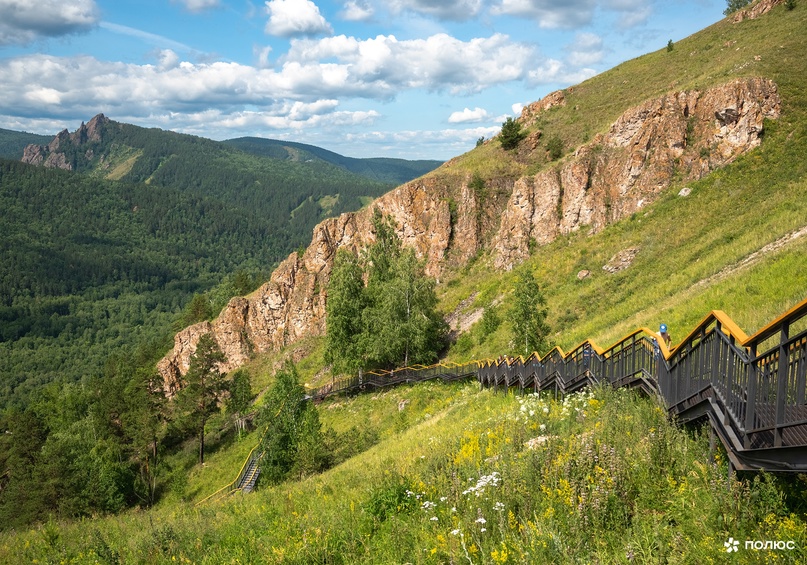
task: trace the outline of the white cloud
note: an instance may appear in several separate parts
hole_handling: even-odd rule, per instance
[[[345,143],[355,147],[363,154],[376,155],[406,147],[406,154],[400,156],[412,159],[447,159],[473,149],[479,137],[489,138],[500,133],[500,126],[492,126],[488,127],[478,126],[470,128],[449,128],[438,130],[371,131],[358,133],[349,133],[344,136]]]
[[[271,66],[270,58],[269,58],[272,51],[272,46],[253,46],[253,54],[257,61],[258,68],[265,69]]]
[[[567,60],[572,66],[581,67],[592,65],[601,61],[604,56],[603,39],[594,33],[577,33],[574,42],[566,47],[567,56]]]
[[[185,6],[186,9],[192,12],[199,12],[220,6],[220,0],[172,0],[173,3],[179,3]]]
[[[339,13],[341,18],[348,21],[367,21],[371,19],[374,14],[372,6],[367,3],[366,0],[350,0],[345,2],[343,10]]]
[[[588,68],[574,69],[569,69],[563,62],[553,59],[546,59],[536,68],[530,71],[528,77],[529,82],[535,85],[544,84],[577,84],[597,74],[596,70]]]
[[[512,103],[511,109],[513,113],[515,116],[519,116],[522,112],[524,108],[525,104],[518,102],[513,104]]]
[[[466,107],[464,110],[454,112],[449,116],[448,121],[450,123],[476,123],[488,120],[490,119],[490,114],[485,109],[477,107],[472,110]]]
[[[97,25],[99,20],[99,10],[94,0],[42,0],[25,2],[20,0],[0,0],[0,45],[19,44],[27,44],[43,37],[54,37],[87,31]]]
[[[317,5],[310,0],[267,0],[265,4],[269,20],[264,28],[268,34],[285,37],[326,34],[334,33],[330,25],[321,14]]]
[[[491,14],[496,15],[506,15],[531,18],[537,21],[542,28],[561,28],[572,29],[579,28],[591,23],[598,8],[605,12],[616,12],[618,17],[618,25],[622,28],[628,28],[644,23],[652,13],[651,5],[654,0],[568,0],[561,2],[554,0],[499,0],[491,8]]]
[[[542,28],[576,28],[590,23],[598,0],[568,0],[561,2],[554,0],[502,0],[491,8],[491,13],[495,15],[507,15],[534,18]]]
[[[160,51],[159,58],[159,70],[166,71],[172,69],[178,66],[180,62],[179,56],[173,51],[169,49],[165,49]]]
[[[403,88],[422,88],[430,90],[446,90],[454,94],[478,92],[496,84],[525,78],[535,58],[535,50],[533,46],[511,41],[506,35],[496,34],[487,38],[479,38],[463,41],[445,34],[436,34],[428,38],[400,41],[392,35],[363,40],[342,35],[316,40],[293,40],[289,51],[283,59],[283,73],[290,75],[300,75],[306,73],[324,74],[326,69],[331,77],[344,76],[345,88],[366,96],[390,98]],[[336,63],[324,64],[317,61],[334,59]]]
[[[394,12],[409,11],[442,19],[458,21],[463,21],[474,18],[480,11],[482,6],[482,0],[444,0],[440,1],[430,0],[394,0],[389,4]]]

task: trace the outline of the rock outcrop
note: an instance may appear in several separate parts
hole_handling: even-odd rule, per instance
[[[605,225],[630,215],[652,201],[668,186],[676,172],[689,180],[699,178],[760,144],[764,119],[779,117],[780,101],[775,83],[761,78],[740,79],[704,92],[692,91],[675,93],[649,101],[623,114],[605,134],[599,134],[558,166],[517,180],[492,244],[495,266],[509,271],[530,254],[530,245],[543,245],[564,234],[586,227],[592,232],[600,231]]]
[[[748,19],[755,19],[767,13],[776,6],[783,3],[786,0],[759,0],[744,8],[737,11],[732,19],[733,23],[738,23]]]
[[[462,265],[476,255],[488,240],[495,267],[509,269],[529,256],[530,246],[549,243],[557,236],[586,226],[593,232],[636,211],[667,189],[675,173],[687,178],[698,178],[760,144],[764,119],[779,116],[780,103],[775,83],[761,78],[740,79],[705,92],[680,92],[651,100],[623,114],[606,132],[598,135],[557,166],[514,181],[495,180],[497,191],[508,190],[498,208],[470,188],[470,178],[449,187],[445,176],[430,176],[412,181],[379,198],[368,208],[324,221],[315,227],[311,244],[302,254],[292,253],[273,273],[270,280],[248,297],[233,298],[216,320],[190,326],[176,335],[174,349],[158,364],[168,395],[177,389],[201,335],[211,332],[228,359],[221,369],[228,371],[240,366],[255,352],[275,350],[305,336],[323,334],[325,327],[325,291],[337,249],[345,248],[357,253],[374,241],[372,217],[376,209],[391,217],[404,245],[413,248],[426,263],[426,272],[439,280],[448,258]],[[553,93],[543,101],[527,107],[521,121],[532,122],[541,111],[564,103],[563,93]]]
[[[29,145],[25,147],[21,161],[29,164],[68,170],[73,170],[73,164],[68,161],[65,154],[65,149],[71,146],[78,147],[87,143],[101,141],[104,127],[111,121],[102,114],[98,114],[85,124],[82,122],[81,126],[72,134],[66,129],[62,131],[47,145]],[[89,154],[86,158],[91,159],[93,155]]]
[[[187,371],[199,337],[211,332],[228,359],[220,368],[229,371],[243,364],[252,353],[278,349],[305,336],[324,333],[325,292],[338,248],[346,248],[356,253],[376,240],[371,219],[376,209],[392,218],[403,244],[416,250],[417,256],[426,261],[426,273],[439,278],[443,267],[443,259],[452,237],[452,225],[449,201],[442,196],[442,190],[427,179],[420,179],[401,186],[375,201],[370,207],[323,221],[315,227],[311,244],[302,254],[294,253],[281,263],[271,276],[270,280],[249,296],[233,298],[215,321],[195,324],[181,331],[175,337],[173,350],[157,364],[164,381],[166,393],[170,395],[178,388],[181,376]],[[469,224],[469,230],[476,232],[476,226]]]

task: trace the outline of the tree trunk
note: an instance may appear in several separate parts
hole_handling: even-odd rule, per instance
[[[204,430],[204,424],[201,425],[199,436],[199,463],[200,465],[204,463],[204,439],[205,435]]]

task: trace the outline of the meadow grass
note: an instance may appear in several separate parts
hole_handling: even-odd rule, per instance
[[[797,550],[744,552],[742,563],[801,563],[807,556],[807,527],[798,508],[806,503],[800,483],[765,475],[729,477],[723,452],[710,452],[708,437],[700,428],[676,428],[655,400],[630,391],[597,388],[556,400],[550,394],[507,394],[479,389],[475,383],[449,385],[426,383],[408,387],[412,425],[395,431],[395,416],[389,417],[388,434],[377,445],[325,473],[194,508],[189,503],[74,523],[51,522],[25,532],[0,534],[0,561],[21,558],[27,562],[96,563],[555,563],[723,563],[726,556],[724,544],[730,537],[741,540],[794,540]],[[335,412],[376,402],[378,411],[398,413],[395,399],[366,396],[336,400],[341,408],[320,407],[323,420],[343,418]],[[450,400],[437,407],[430,400],[439,392]]]
[[[601,387],[560,400],[546,395],[496,394],[473,383],[444,385],[434,382],[330,400],[318,406],[323,426],[337,434],[369,433],[373,440],[357,444],[363,451],[321,474],[194,507],[194,503],[231,481],[259,436],[258,430],[235,442],[223,417],[210,421],[210,452],[204,467],[194,466],[194,445],[166,459],[172,471],[167,494],[156,508],[70,522],[54,519],[26,530],[0,533],[0,563],[14,563],[723,563],[726,540],[793,540],[797,549],[786,552],[746,551],[735,560],[747,563],[804,563],[807,557],[805,480],[763,474],[729,477],[724,453],[711,450],[704,430],[674,426],[653,399]],[[557,135],[570,150],[605,130],[625,109],[672,90],[703,89],[743,76],[762,76],[776,80],[783,103],[781,118],[767,123],[762,146],[698,182],[677,181],[656,203],[592,236],[584,228],[536,250],[522,268],[534,271],[546,295],[553,341],[567,349],[590,337],[604,347],[635,328],[665,322],[679,339],[712,309],[722,309],[750,334],[805,297],[807,290],[807,236],[744,263],[753,254],[807,224],[807,84],[807,12],[800,3],[792,12],[779,7],[763,18],[736,25],[723,21],[674,45],[626,63],[565,91],[567,105],[544,113],[528,132],[543,131],[542,140]],[[511,349],[506,310],[516,273],[496,273],[484,254],[439,285],[442,310],[449,313],[472,294],[476,297],[466,309],[495,308],[504,322],[488,334],[477,324],[449,350],[449,359],[461,361],[499,355]],[[548,165],[544,147],[508,158],[494,139],[431,174],[449,184],[477,172],[485,179],[514,178]],[[295,357],[303,380],[316,385],[331,377],[322,370],[323,341],[314,337],[275,354],[256,357],[247,367],[259,395],[271,385],[274,371],[286,357]],[[641,249],[630,268],[609,275],[600,268],[617,252],[633,245]],[[690,197],[677,196],[683,185],[693,189]],[[591,270],[589,278],[576,279],[581,269]]]

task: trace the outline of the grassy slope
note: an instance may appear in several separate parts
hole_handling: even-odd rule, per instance
[[[656,204],[591,238],[582,230],[537,251],[525,265],[536,273],[547,295],[555,342],[567,349],[589,337],[605,346],[642,324],[654,329],[662,320],[672,328],[674,338],[680,338],[711,309],[723,309],[750,333],[807,295],[806,239],[805,236],[738,269],[741,262],[767,245],[807,225],[807,176],[807,63],[800,54],[807,52],[807,39],[800,31],[807,27],[807,12],[802,5],[790,12],[781,7],[762,18],[737,25],[724,21],[676,44],[672,53],[665,49],[628,62],[569,90],[567,107],[547,111],[542,128],[546,136],[556,132],[573,145],[606,128],[624,108],[671,89],[707,88],[738,76],[759,75],[776,80],[783,103],[781,118],[767,123],[763,146],[697,183],[678,181]],[[442,288],[443,306],[448,312],[474,292],[480,293],[469,309],[488,307],[511,291],[513,276],[497,276],[480,260]],[[492,336],[482,336],[479,329],[455,348],[451,358],[463,359],[470,355],[497,355],[508,347],[506,322]],[[636,245],[641,249],[632,267],[612,276],[600,269],[619,251]],[[472,152],[455,160],[455,168],[470,170],[485,166],[486,155],[499,151],[491,142],[479,156]],[[684,185],[694,190],[686,199],[676,195]],[[577,272],[588,268],[592,275],[579,282]],[[715,276],[726,269],[727,276]]]
[[[796,540],[799,551],[774,555],[744,553],[744,563],[776,557],[783,562],[803,562],[807,542],[801,494],[783,503],[785,483],[774,484],[764,477],[746,484],[726,481],[724,461],[710,457],[706,439],[670,426],[651,401],[601,390],[565,405],[532,398],[524,416],[518,398],[476,391],[475,386],[429,384],[324,404],[320,413],[324,423],[342,431],[357,422],[376,427],[382,440],[377,446],[320,476],[194,510],[170,496],[159,509],[79,524],[49,524],[32,531],[0,535],[0,561],[21,557],[93,563],[98,556],[116,554],[124,561],[171,562],[324,562],[366,563],[511,562],[629,562],[720,563],[725,539]],[[672,88],[706,87],[742,75],[763,75],[778,81],[783,102],[783,117],[768,126],[763,146],[719,173],[690,185],[693,195],[681,199],[676,185],[657,204],[593,237],[576,233],[538,251],[525,266],[535,270],[547,294],[556,342],[568,348],[588,336],[605,345],[637,326],[667,322],[678,339],[711,309],[724,310],[750,332],[805,296],[807,238],[801,238],[720,279],[716,274],[806,223],[807,85],[805,6],[789,12],[780,7],[764,18],[734,26],[723,22],[666,50],[629,62],[571,90],[568,107],[549,112],[540,127],[545,131],[555,128],[571,146],[606,128],[624,108]],[[442,288],[443,305],[447,312],[473,292],[479,292],[474,307],[485,307],[509,292],[514,275],[493,276],[481,259]],[[257,437],[212,454],[205,469],[195,469],[181,490],[196,501],[236,474],[241,459]],[[487,337],[477,327],[450,353],[455,359],[499,354],[507,345],[507,323]],[[493,172],[496,148],[492,142],[452,162],[451,170]],[[617,251],[636,244],[642,248],[632,267],[613,276],[600,269]],[[499,472],[504,482],[479,498],[462,493],[483,475]],[[269,382],[270,360],[255,361],[260,387]],[[541,435],[550,439],[534,452],[524,448],[524,441]],[[425,499],[397,498],[399,485],[425,495]],[[524,171],[529,165],[505,164],[507,175]],[[579,282],[576,273],[589,268],[593,275]],[[427,512],[420,508],[426,498],[437,505]]]
[[[64,563],[128,562],[165,563],[549,563],[580,562],[627,563],[629,556],[642,563],[720,563],[725,556],[723,542],[728,539],[793,540],[799,549],[775,556],[783,563],[802,563],[807,545],[807,529],[801,516],[791,510],[804,496],[794,496],[789,507],[783,500],[779,484],[765,476],[744,484],[728,480],[723,454],[709,455],[708,437],[675,428],[653,402],[624,391],[596,390],[557,402],[548,397],[503,395],[477,389],[476,384],[443,385],[434,382],[349,400],[335,399],[321,406],[322,421],[334,427],[349,425],[364,415],[373,415],[364,425],[375,426],[386,440],[325,474],[194,508],[187,504],[163,505],[156,510],[69,524],[52,522],[26,532],[0,535],[0,560],[57,560]],[[744,553],[742,562],[753,563],[774,557],[772,552]],[[397,408],[402,399],[410,401],[402,411]]]

